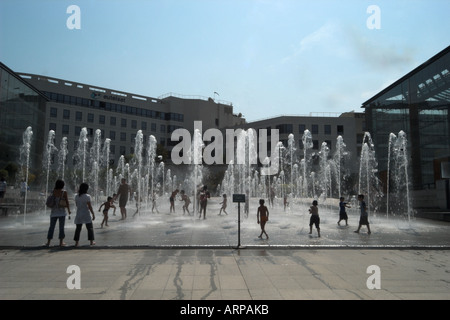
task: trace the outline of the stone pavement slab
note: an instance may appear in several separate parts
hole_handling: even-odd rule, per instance
[[[332,210],[320,210],[322,238],[318,238],[315,230],[309,236],[309,217],[301,207],[284,212],[281,208],[273,208],[266,229],[270,237],[269,241],[259,239],[260,228],[254,214],[241,218],[239,234],[236,208],[229,206],[228,215],[217,216],[220,206],[212,200],[206,220],[193,216],[183,216],[181,212],[169,214],[161,209],[159,215],[146,211],[122,221],[116,216],[111,216],[108,228],[100,228],[100,216],[93,222],[97,245],[90,247],[83,228],[79,248],[74,248],[72,239],[75,228],[72,220],[66,220],[65,230],[67,246],[60,248],[56,238],[50,247],[44,247],[50,218],[41,212],[0,218],[0,300],[133,300],[180,301],[170,312],[178,313],[185,302],[211,302],[211,306],[225,308],[219,301],[238,303],[249,301],[263,302],[275,309],[274,301],[323,300],[448,300],[450,296],[450,223],[416,218],[407,221],[403,218],[371,216],[372,235],[368,235],[363,228],[360,234],[354,233],[358,219],[357,213],[349,211],[349,227],[337,225],[337,213]],[[78,282],[81,288],[69,289]],[[76,266],[75,272],[67,268]]]
[[[217,249],[133,249],[59,248],[55,247],[44,249],[1,249],[0,254],[0,299],[5,300],[196,300],[344,300],[446,300],[450,299],[450,251],[434,249],[410,250],[368,249]],[[379,289],[369,288],[368,281],[375,274],[367,270],[370,265],[379,267]],[[72,265],[79,266],[79,289],[69,289],[70,283],[76,283],[72,277],[76,274],[67,270]]]

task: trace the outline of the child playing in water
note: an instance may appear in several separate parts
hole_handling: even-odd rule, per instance
[[[116,208],[113,203],[113,198],[111,197],[107,197],[107,201],[103,203],[100,207],[98,211],[100,212],[102,207],[104,207],[103,209],[103,213],[104,217],[102,222],[101,224],[101,228],[103,228],[103,224],[106,224],[104,225],[108,226],[108,212],[110,208],[113,208],[114,210],[114,216]]]
[[[156,210],[156,212],[159,213],[157,206],[156,200],[157,200],[156,192],[154,191],[153,190],[152,199],[152,212],[153,214],[155,208]]]
[[[366,204],[364,200],[364,195],[360,194],[359,196],[358,194],[358,200],[360,203],[360,219],[358,228],[355,232],[354,230],[355,233],[359,233],[360,229],[362,225],[366,225],[368,232],[369,236],[371,233],[370,227],[368,219],[368,213],[366,208]]]
[[[180,201],[184,201],[184,204],[182,208],[183,210],[183,215],[185,215],[185,211],[187,211],[188,215],[190,215],[189,209],[188,209],[190,202],[190,198],[186,195],[184,190],[181,190],[180,195],[181,193],[181,197]]]
[[[223,201],[219,204],[222,204],[222,206],[220,210],[218,215],[221,215],[222,210],[224,211],[227,216],[228,214],[225,209],[226,209],[227,205],[227,195],[225,194],[223,194]]]
[[[258,238],[262,238],[262,237],[263,232],[266,236],[266,239],[270,239],[269,238],[265,230],[265,225],[266,223],[269,219],[269,212],[268,208],[264,205],[264,199],[259,199],[260,207],[258,207],[257,216],[257,223],[260,224],[261,228],[261,233],[258,237]]]
[[[311,215],[310,222],[309,227],[310,225],[310,230],[309,234],[312,234],[312,227],[314,223],[318,233],[318,237],[320,237],[320,226],[319,228],[320,223],[320,219],[318,211],[318,206],[317,208],[318,203],[315,199],[312,204],[314,204],[310,207],[309,211]]]
[[[344,202],[344,197],[340,197],[339,207],[340,209],[339,214],[339,218],[338,225],[340,225],[340,222],[343,220],[345,220],[346,224],[347,227],[348,225],[348,217],[346,212],[346,208],[350,208],[352,207],[348,206],[346,202]]]
[[[175,212],[174,202],[177,194],[178,194],[179,190],[177,189],[174,191],[173,191],[169,200],[170,200],[170,213],[171,213],[173,209],[174,214]]]

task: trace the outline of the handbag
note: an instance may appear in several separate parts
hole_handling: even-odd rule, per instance
[[[47,197],[46,201],[46,205],[48,208],[52,208],[55,207],[56,203],[56,199],[53,195],[52,193],[51,195]]]
[[[59,201],[58,205],[59,207],[63,207],[63,208],[67,207],[67,203],[65,198],[64,197],[64,192],[63,190],[62,195]]]

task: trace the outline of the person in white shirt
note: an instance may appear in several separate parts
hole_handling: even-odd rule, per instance
[[[74,222],[76,225],[75,235],[74,236],[75,246],[78,246],[82,225],[85,224],[88,232],[88,240],[90,241],[90,245],[95,245],[94,238],[93,224],[92,221],[95,220],[95,215],[91,203],[91,198],[89,194],[87,194],[89,187],[87,183],[82,183],[79,188],[78,193],[75,198],[75,202],[77,207],[76,216]],[[91,217],[89,213],[93,214],[91,219]]]

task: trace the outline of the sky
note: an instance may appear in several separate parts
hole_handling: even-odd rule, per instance
[[[232,102],[235,113],[242,113],[248,122],[283,115],[308,115],[312,112],[339,113],[355,110],[360,112],[362,103],[450,45],[450,0],[307,0],[19,0],[0,0],[0,61],[16,72],[37,74],[155,98],[170,93],[189,96],[202,96]],[[72,5],[79,6],[79,13],[67,9]],[[79,28],[72,28],[79,21]]]

